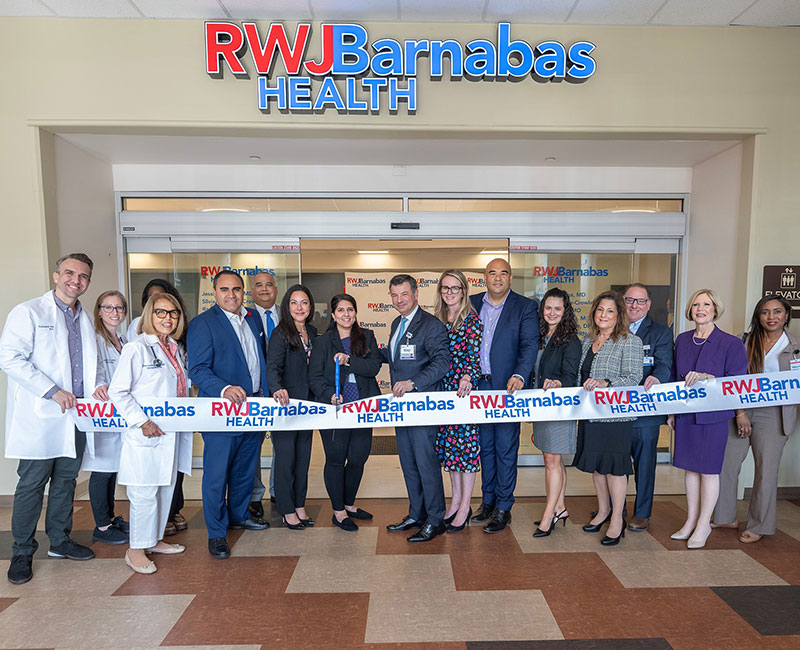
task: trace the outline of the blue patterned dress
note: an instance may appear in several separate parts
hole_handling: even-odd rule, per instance
[[[479,316],[474,312],[470,312],[460,327],[454,330],[449,323],[445,325],[448,331],[451,362],[451,367],[443,379],[444,390],[457,391],[460,378],[468,373],[471,377],[475,386],[481,373],[480,366],[480,352],[483,329]],[[480,470],[479,451],[479,433],[477,424],[465,424],[463,425],[443,425],[439,427],[436,444],[436,452],[445,471],[476,472]]]

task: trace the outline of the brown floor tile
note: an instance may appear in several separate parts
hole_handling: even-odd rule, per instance
[[[665,639],[647,638],[641,639],[590,639],[568,640],[528,641],[472,642],[467,643],[467,650],[670,650],[670,646]]]
[[[0,598],[0,612],[1,612],[12,604],[18,599],[16,598]]]
[[[369,599],[369,594],[319,594],[243,595],[239,600],[221,599],[212,593],[205,593],[197,596],[163,641],[163,645],[220,644],[247,644],[262,643],[265,647],[286,650],[341,650],[359,647],[363,645]]]
[[[740,548],[751,557],[763,565],[790,584],[800,584],[800,542],[778,530],[774,536],[765,536],[759,542],[750,544],[740,544]]]
[[[467,644],[464,642],[428,642],[426,643],[385,643],[373,644],[369,643],[356,647],[360,650],[467,650]]]

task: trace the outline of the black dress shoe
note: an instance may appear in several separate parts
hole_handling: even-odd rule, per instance
[[[479,509],[476,514],[472,517],[472,521],[480,523],[489,520],[493,517],[495,510],[495,506],[490,504],[482,503]]]
[[[264,515],[264,509],[263,504],[259,501],[253,501],[249,503],[248,509],[251,515],[255,518],[259,518],[263,519]]]
[[[8,571],[8,581],[13,584],[22,584],[26,583],[32,579],[32,555],[14,555],[11,560]]]
[[[467,516],[462,524],[457,526],[452,524],[455,518],[455,516],[452,518],[450,523],[446,527],[448,533],[458,532],[462,530],[469,525],[470,520],[472,516],[472,510],[470,506]]]
[[[270,503],[274,504],[276,503],[276,499],[275,496],[271,495],[270,498]]]
[[[611,537],[607,535],[601,540],[601,544],[605,546],[610,546],[619,544],[621,538],[625,538],[626,522],[623,518],[622,528],[619,536],[615,537]]]
[[[373,515],[370,513],[357,507],[355,511],[346,510],[348,517],[352,519],[363,520],[369,520],[373,519]]]
[[[387,530],[391,532],[400,532],[409,530],[415,528],[419,528],[425,525],[425,522],[421,520],[416,520],[407,515],[400,523],[392,524],[386,526]]]
[[[314,527],[316,523],[313,519],[309,518],[303,519],[304,518],[299,518],[301,524],[306,527]]]
[[[213,557],[219,559],[226,559],[230,557],[230,549],[225,538],[213,538],[208,541],[209,552]]]
[[[286,519],[284,515],[282,518],[282,525],[292,530],[303,530],[306,528],[301,521],[296,524],[289,523]]]
[[[489,533],[496,533],[502,531],[511,520],[511,512],[508,510],[502,510],[496,509],[490,522],[483,529],[484,532]]]
[[[251,517],[241,522],[231,522],[228,527],[233,530],[238,530],[242,529],[251,530],[264,530],[270,527],[270,523],[260,518]]]
[[[592,524],[590,522],[583,526],[583,531],[590,533],[597,533],[604,524],[610,521],[611,517],[611,511],[608,515],[604,520],[597,524]]]
[[[335,513],[332,517],[332,523],[336,526],[343,530],[350,532],[354,532],[358,530],[358,526],[356,524],[350,517],[345,517],[341,522],[337,519]]]
[[[425,523],[421,529],[407,538],[407,542],[427,542],[444,533],[447,529],[443,521],[438,526],[430,523]]]

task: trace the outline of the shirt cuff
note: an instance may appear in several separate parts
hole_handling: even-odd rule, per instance
[[[523,381],[523,385],[525,383],[525,379],[520,375],[515,373],[515,374],[512,375],[512,377],[516,377]]]
[[[227,389],[231,387],[233,385],[226,385],[222,390],[220,394],[221,399],[222,398],[224,397],[224,393]]]
[[[59,391],[60,389],[57,385],[53,385],[53,387],[44,394],[43,398],[46,399],[52,399],[55,393]]]

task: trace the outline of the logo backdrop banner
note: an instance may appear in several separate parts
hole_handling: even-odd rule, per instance
[[[688,388],[682,383],[658,384],[646,393],[642,387],[600,389],[590,392],[577,388],[550,390],[523,390],[511,395],[501,391],[475,391],[463,398],[458,398],[454,392],[408,393],[401,398],[385,395],[357,401],[337,407],[311,402],[292,400],[287,407],[280,407],[273,398],[253,398],[238,406],[220,398],[195,398],[153,399],[142,405],[147,415],[165,431],[235,431],[296,430],[477,423],[619,418],[659,414],[680,414],[777,405],[800,404],[800,371],[781,372],[716,379],[698,383]],[[121,431],[128,427],[111,402],[80,400],[72,413],[78,428],[83,431]]]

